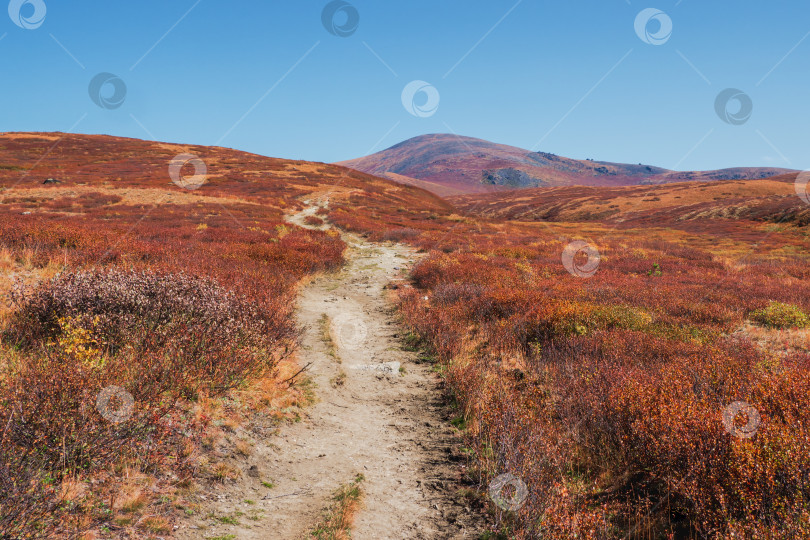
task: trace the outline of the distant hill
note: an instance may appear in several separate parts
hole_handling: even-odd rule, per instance
[[[121,206],[161,203],[164,207],[173,203],[230,201],[234,203],[257,204],[279,217],[301,206],[299,199],[305,196],[321,196],[333,199],[362,196],[374,201],[380,208],[406,206],[432,211],[448,209],[449,205],[434,194],[422,189],[329,164],[272,158],[226,148],[155,142],[113,136],[54,133],[0,133],[0,198],[6,210],[54,216],[77,213],[86,197],[113,197],[115,201],[99,207],[98,211],[115,212]],[[207,182],[198,189],[190,191],[179,188],[170,178],[169,163],[180,154],[191,154],[199,157],[207,167]],[[193,166],[183,168],[183,174],[194,175]]]
[[[578,160],[541,152],[535,152],[474,138],[445,134],[430,134],[409,139],[383,151],[368,156],[338,163],[356,170],[423,187],[441,196],[464,193],[482,193],[521,188],[568,186],[574,185],[603,186],[651,185],[671,182],[758,179],[793,172],[787,169],[760,167],[733,168],[712,171],[680,172],[642,164],[636,165],[587,160]]]
[[[793,173],[765,179],[749,180],[719,180],[715,182],[687,182],[650,186],[631,186],[609,187],[575,186],[530,189],[498,193],[457,196],[448,199],[463,213],[487,218],[520,221],[582,222],[610,222],[630,226],[686,224],[690,222],[744,220],[790,223],[801,226],[810,224],[810,207],[796,195],[794,183],[797,175]]]

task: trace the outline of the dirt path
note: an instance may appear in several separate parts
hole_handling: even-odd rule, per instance
[[[460,460],[456,430],[451,427],[437,377],[428,364],[418,362],[416,354],[402,350],[402,332],[383,287],[404,272],[416,257],[413,251],[400,245],[372,244],[352,235],[343,235],[350,247],[347,266],[338,274],[324,275],[301,290],[297,312],[300,325],[306,329],[299,354],[302,365],[311,364],[308,374],[315,384],[316,404],[306,409],[303,421],[282,427],[279,435],[260,442],[244,466],[256,465],[251,475],[245,473],[235,486],[226,484],[215,502],[208,505],[211,516],[260,515],[257,521],[238,519],[239,525],[216,523],[212,516],[201,529],[180,529],[179,538],[206,538],[233,534],[238,539],[303,539],[329,506],[333,491],[363,473],[364,504],[356,518],[352,534],[353,540],[479,538],[478,517],[459,494]],[[323,315],[330,319],[335,351],[323,337]],[[318,210],[315,205],[288,220],[304,227],[304,219]],[[272,490],[261,485],[255,477],[272,481]],[[252,506],[243,501],[248,498],[257,500]]]

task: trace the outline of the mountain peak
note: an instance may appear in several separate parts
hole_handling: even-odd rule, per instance
[[[579,185],[608,186],[655,184],[683,181],[757,179],[792,172],[786,169],[760,167],[727,169],[715,171],[677,172],[649,165],[616,163],[588,160],[578,160],[543,152],[536,152],[466,136],[442,133],[435,133],[413,137],[372,155],[338,163],[344,166],[404,183],[420,186],[442,196],[520,188]]]

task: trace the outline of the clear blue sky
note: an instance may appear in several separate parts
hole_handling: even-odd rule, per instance
[[[1,131],[75,131],[208,145],[217,144],[271,156],[329,162],[357,157],[423,133],[451,132],[573,157],[693,169],[762,165],[810,169],[810,37],[810,6],[806,1],[760,2],[682,0],[500,1],[442,0],[350,0],[360,17],[356,31],[346,38],[330,34],[321,22],[326,0],[248,1],[236,3],[208,0],[75,1],[33,0],[47,4],[45,20],[37,29],[21,29],[7,16],[0,19],[0,60],[3,69]],[[87,93],[90,80],[100,72],[114,73],[126,83],[127,95],[121,107],[109,111],[95,105]],[[740,126],[723,122],[715,111],[715,97],[726,88],[738,88],[750,96],[754,110],[749,120]],[[433,84],[440,96],[439,108],[429,117],[416,117],[403,108],[401,90],[414,79]],[[671,18],[673,30],[667,42],[655,46],[640,40],[633,25],[638,13],[653,6]],[[22,5],[22,16],[36,26],[34,5]],[[655,19],[646,28],[654,37],[660,29]],[[344,11],[336,16],[336,25],[344,25]]]

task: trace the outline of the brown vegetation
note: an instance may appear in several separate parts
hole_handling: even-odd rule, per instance
[[[469,475],[485,490],[493,478],[508,472],[526,484],[529,496],[511,511],[492,505],[493,530],[519,538],[804,537],[809,534],[810,359],[806,329],[810,305],[806,206],[790,191],[793,179],[626,188],[596,193],[586,188],[532,191],[509,198],[456,199],[459,209],[424,191],[334,166],[271,159],[218,148],[188,147],[106,137],[27,134],[0,136],[0,291],[14,291],[0,311],[4,327],[0,365],[0,536],[28,538],[106,529],[121,537],[166,534],[195,477],[224,482],[237,473],[210,450],[240,423],[240,407],[263,407],[280,419],[286,406],[307,400],[304,392],[281,383],[298,371],[290,358],[297,332],[290,318],[297,284],[310,274],[339,267],[345,246],[336,233],[302,229],[284,222],[284,214],[302,207],[299,197],[330,202],[317,216],[376,241],[408,242],[427,254],[412,271],[410,286],[398,287],[401,315],[446,379],[469,439]],[[197,153],[209,165],[209,181],[193,193],[173,185],[167,174],[168,161],[181,152]],[[573,276],[560,261],[567,244],[585,239],[600,255],[593,277]],[[335,531],[345,531],[350,512],[338,511]],[[62,183],[43,188],[43,176]]]
[[[184,490],[193,489],[194,478],[227,480],[232,474],[211,452],[240,421],[242,407],[262,408],[272,418],[290,418],[288,408],[309,398],[288,379],[298,371],[291,359],[298,332],[291,319],[297,283],[307,275],[341,266],[345,246],[336,234],[302,229],[285,223],[284,213],[302,207],[295,197],[334,189],[334,197],[366,188],[372,199],[394,197],[404,204],[443,205],[425,193],[337,167],[272,159],[218,148],[186,147],[96,136],[26,134],[0,136],[0,291],[4,293],[1,313],[4,326],[0,368],[0,537],[76,536],[85,531],[113,531],[119,537],[164,534],[184,506]],[[193,192],[171,183],[168,162],[180,152],[195,152],[208,163],[209,182]],[[238,395],[240,407],[220,405]],[[59,183],[42,186],[43,178],[56,178]]]
[[[518,538],[805,537],[810,529],[807,447],[810,443],[809,351],[800,329],[779,338],[770,327],[804,326],[810,309],[807,233],[799,222],[775,227],[740,217],[724,221],[700,220],[703,229],[672,230],[668,221],[618,228],[608,221],[590,218],[590,223],[514,223],[396,208],[383,221],[371,219],[377,208],[359,195],[332,210],[332,221],[380,240],[395,239],[413,243],[429,253],[412,271],[412,288],[399,289],[404,319],[440,364],[452,395],[457,399],[469,437],[474,475],[483,489],[499,474],[511,473],[527,484],[528,498],[512,512],[492,506],[499,531]],[[560,260],[567,245],[578,237],[588,239],[599,252],[598,269],[589,279],[570,274]]]

